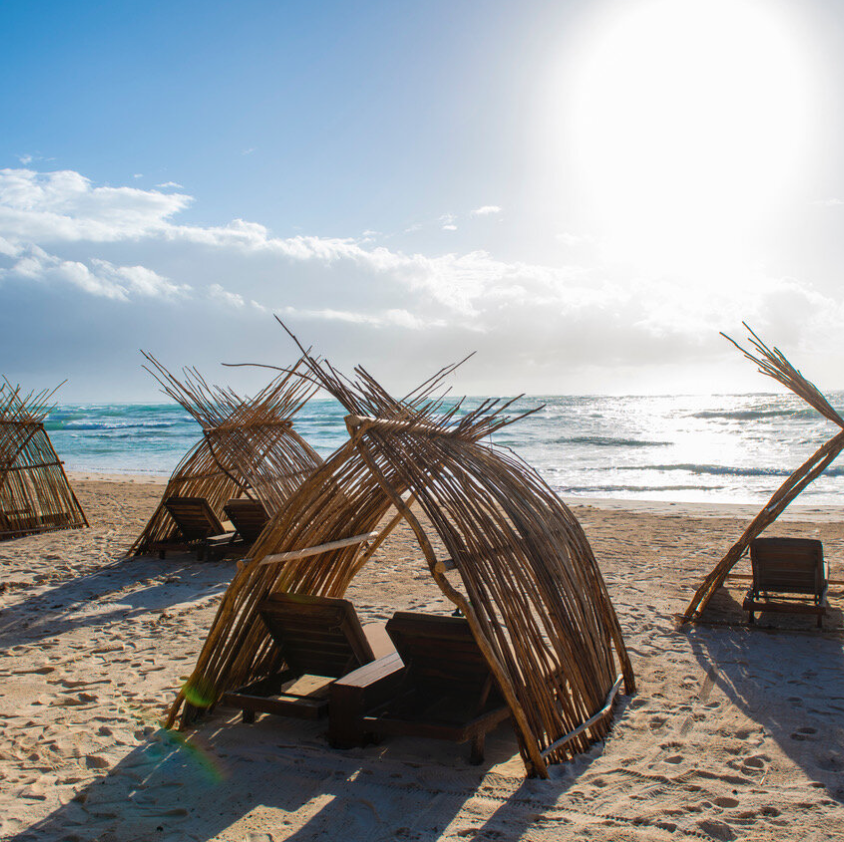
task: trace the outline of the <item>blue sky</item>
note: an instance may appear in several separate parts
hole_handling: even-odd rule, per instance
[[[5,375],[31,389],[67,379],[63,400],[145,400],[156,394],[137,349],[149,349],[171,368],[195,364],[215,382],[256,385],[264,375],[219,368],[220,362],[290,363],[295,355],[272,313],[344,370],[359,362],[398,391],[447,363],[477,350],[454,385],[458,392],[504,394],[755,390],[766,386],[717,333],[738,333],[744,318],[826,388],[840,387],[844,179],[841,164],[844,9],[824,1],[679,0],[452,2],[6,3],[0,9],[3,131],[0,136],[0,347]]]

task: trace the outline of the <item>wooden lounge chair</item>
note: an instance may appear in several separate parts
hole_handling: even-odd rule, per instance
[[[208,548],[230,542],[235,536],[234,532],[225,528],[204,497],[187,497],[171,496],[163,503],[177,525],[179,533],[173,540],[154,544],[153,549],[158,550],[160,558],[165,558],[166,550],[196,550],[198,560],[202,560]]]
[[[471,763],[483,762],[485,735],[510,715],[466,619],[399,612],[387,624],[387,630],[395,645],[397,654],[374,662],[336,681],[331,688],[329,738],[333,747],[344,748],[363,744],[384,734],[439,738],[459,742],[472,739]]]
[[[254,543],[257,539],[269,520],[269,516],[261,500],[255,500],[247,498],[235,498],[227,501],[224,507],[224,512],[233,525],[239,536],[248,544]]]
[[[743,609],[749,611],[749,623],[754,624],[756,612],[784,612],[816,615],[818,628],[822,627],[822,619],[827,609],[826,599],[828,575],[823,556],[822,544],[819,540],[792,538],[757,538],[750,544],[753,584],[743,601]]]
[[[222,703],[242,709],[244,722],[253,722],[257,711],[292,717],[315,719],[327,715],[329,702],[328,689],[332,681],[393,650],[382,624],[361,625],[352,604],[348,600],[304,595],[276,593],[261,602],[258,607],[263,621],[278,647],[285,666],[282,671],[224,694]]]

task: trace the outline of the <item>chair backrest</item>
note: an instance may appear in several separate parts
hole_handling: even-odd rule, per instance
[[[352,604],[348,600],[295,594],[275,593],[263,600],[258,607],[264,623],[279,648],[287,666],[299,675],[312,675],[338,678],[375,659]]]
[[[257,539],[269,520],[268,514],[261,500],[254,500],[247,498],[235,498],[227,501],[224,507],[224,512],[239,534],[248,542],[253,542]]]
[[[436,694],[476,696],[486,692],[490,688],[491,671],[472,633],[468,622],[463,618],[402,612],[398,612],[386,623],[386,628],[407,670],[409,681],[419,690]]]
[[[171,496],[165,502],[165,506],[186,540],[196,540],[222,534],[225,530],[217,516],[211,508],[207,500],[201,497],[187,497]]]
[[[816,595],[821,593],[826,584],[826,574],[824,569],[822,544],[820,540],[796,538],[756,538],[750,544],[754,587],[755,591],[766,591]]]

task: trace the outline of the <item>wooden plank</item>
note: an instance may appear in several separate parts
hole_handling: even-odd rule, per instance
[[[568,734],[555,741],[546,748],[541,753],[544,758],[561,748],[566,744],[588,728],[595,724],[611,712],[613,702],[619,690],[623,680],[623,676],[619,675],[609,693],[606,701],[603,707],[599,711]]]
[[[278,696],[264,697],[236,691],[225,693],[222,699],[222,704],[239,708],[244,711],[259,712],[304,719],[318,719],[326,716],[328,709],[328,701],[325,697],[316,699],[282,694]]]
[[[376,539],[380,534],[376,531],[319,545],[313,547],[273,554],[264,557],[257,566],[279,563],[321,554],[325,552],[350,546],[372,539]],[[250,559],[245,559],[245,563],[249,563]]]
[[[751,574],[739,574],[729,573],[726,578],[727,580],[748,581],[752,581],[753,577]],[[827,582],[830,585],[844,585],[844,579],[828,579]]]
[[[795,602],[760,602],[747,598],[743,603],[742,608],[746,611],[760,613],[790,613],[799,614],[822,615],[826,614],[827,608],[826,604],[817,605]]]

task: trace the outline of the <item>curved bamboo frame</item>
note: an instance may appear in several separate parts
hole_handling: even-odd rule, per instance
[[[220,519],[224,521],[223,507],[228,499],[244,496],[261,500],[268,512],[274,512],[322,463],[321,457],[293,428],[292,419],[316,391],[316,387],[296,374],[299,363],[290,371],[279,375],[253,398],[243,398],[232,390],[208,385],[195,369],[184,369],[182,383],[149,354],[143,353],[152,366],[146,368],[161,384],[164,392],[188,411],[201,426],[203,437],[178,464],[168,483],[161,501],[145,528],[128,552],[129,557],[143,555],[154,545],[176,539],[180,531],[164,504],[170,496],[204,497]]]
[[[357,382],[344,381],[331,367],[305,356],[312,377],[345,406],[350,440],[326,461],[279,510],[228,589],[192,675],[171,708],[166,726],[188,725],[227,690],[279,668],[277,650],[257,615],[257,604],[269,593],[280,591],[338,597],[402,518],[413,528],[432,576],[446,597],[462,610],[509,706],[528,773],[547,777],[547,768],[604,737],[610,728],[611,700],[623,674],[628,693],[634,690],[634,676],[615,613],[586,535],[572,514],[534,470],[511,453],[493,449],[479,440],[512,421],[501,414],[509,405],[491,401],[459,418],[460,404],[443,413],[441,400],[430,400],[431,391],[453,367],[447,368],[402,401],[393,400],[363,369],[356,369]],[[418,515],[421,510],[447,549],[460,581],[448,581],[446,559],[438,559]]]
[[[694,595],[681,619],[682,623],[693,622],[700,619],[709,602],[754,539],[776,520],[792,501],[834,461],[844,448],[844,421],[816,386],[802,375],[777,348],[770,349],[747,324],[743,323],[749,334],[748,342],[752,350],[746,350],[728,336],[722,334],[752,362],[756,364],[761,373],[779,382],[804,400],[823,416],[842,429],[796,470],[788,478],[772,496],[766,505],[751,522],[742,535],[707,576]]]
[[[62,463],[55,451],[44,427],[44,421],[52,408],[49,402],[58,388],[21,396],[20,386],[13,386],[7,379],[0,387],[0,541],[43,532],[88,527],[88,521],[70,485]]]

